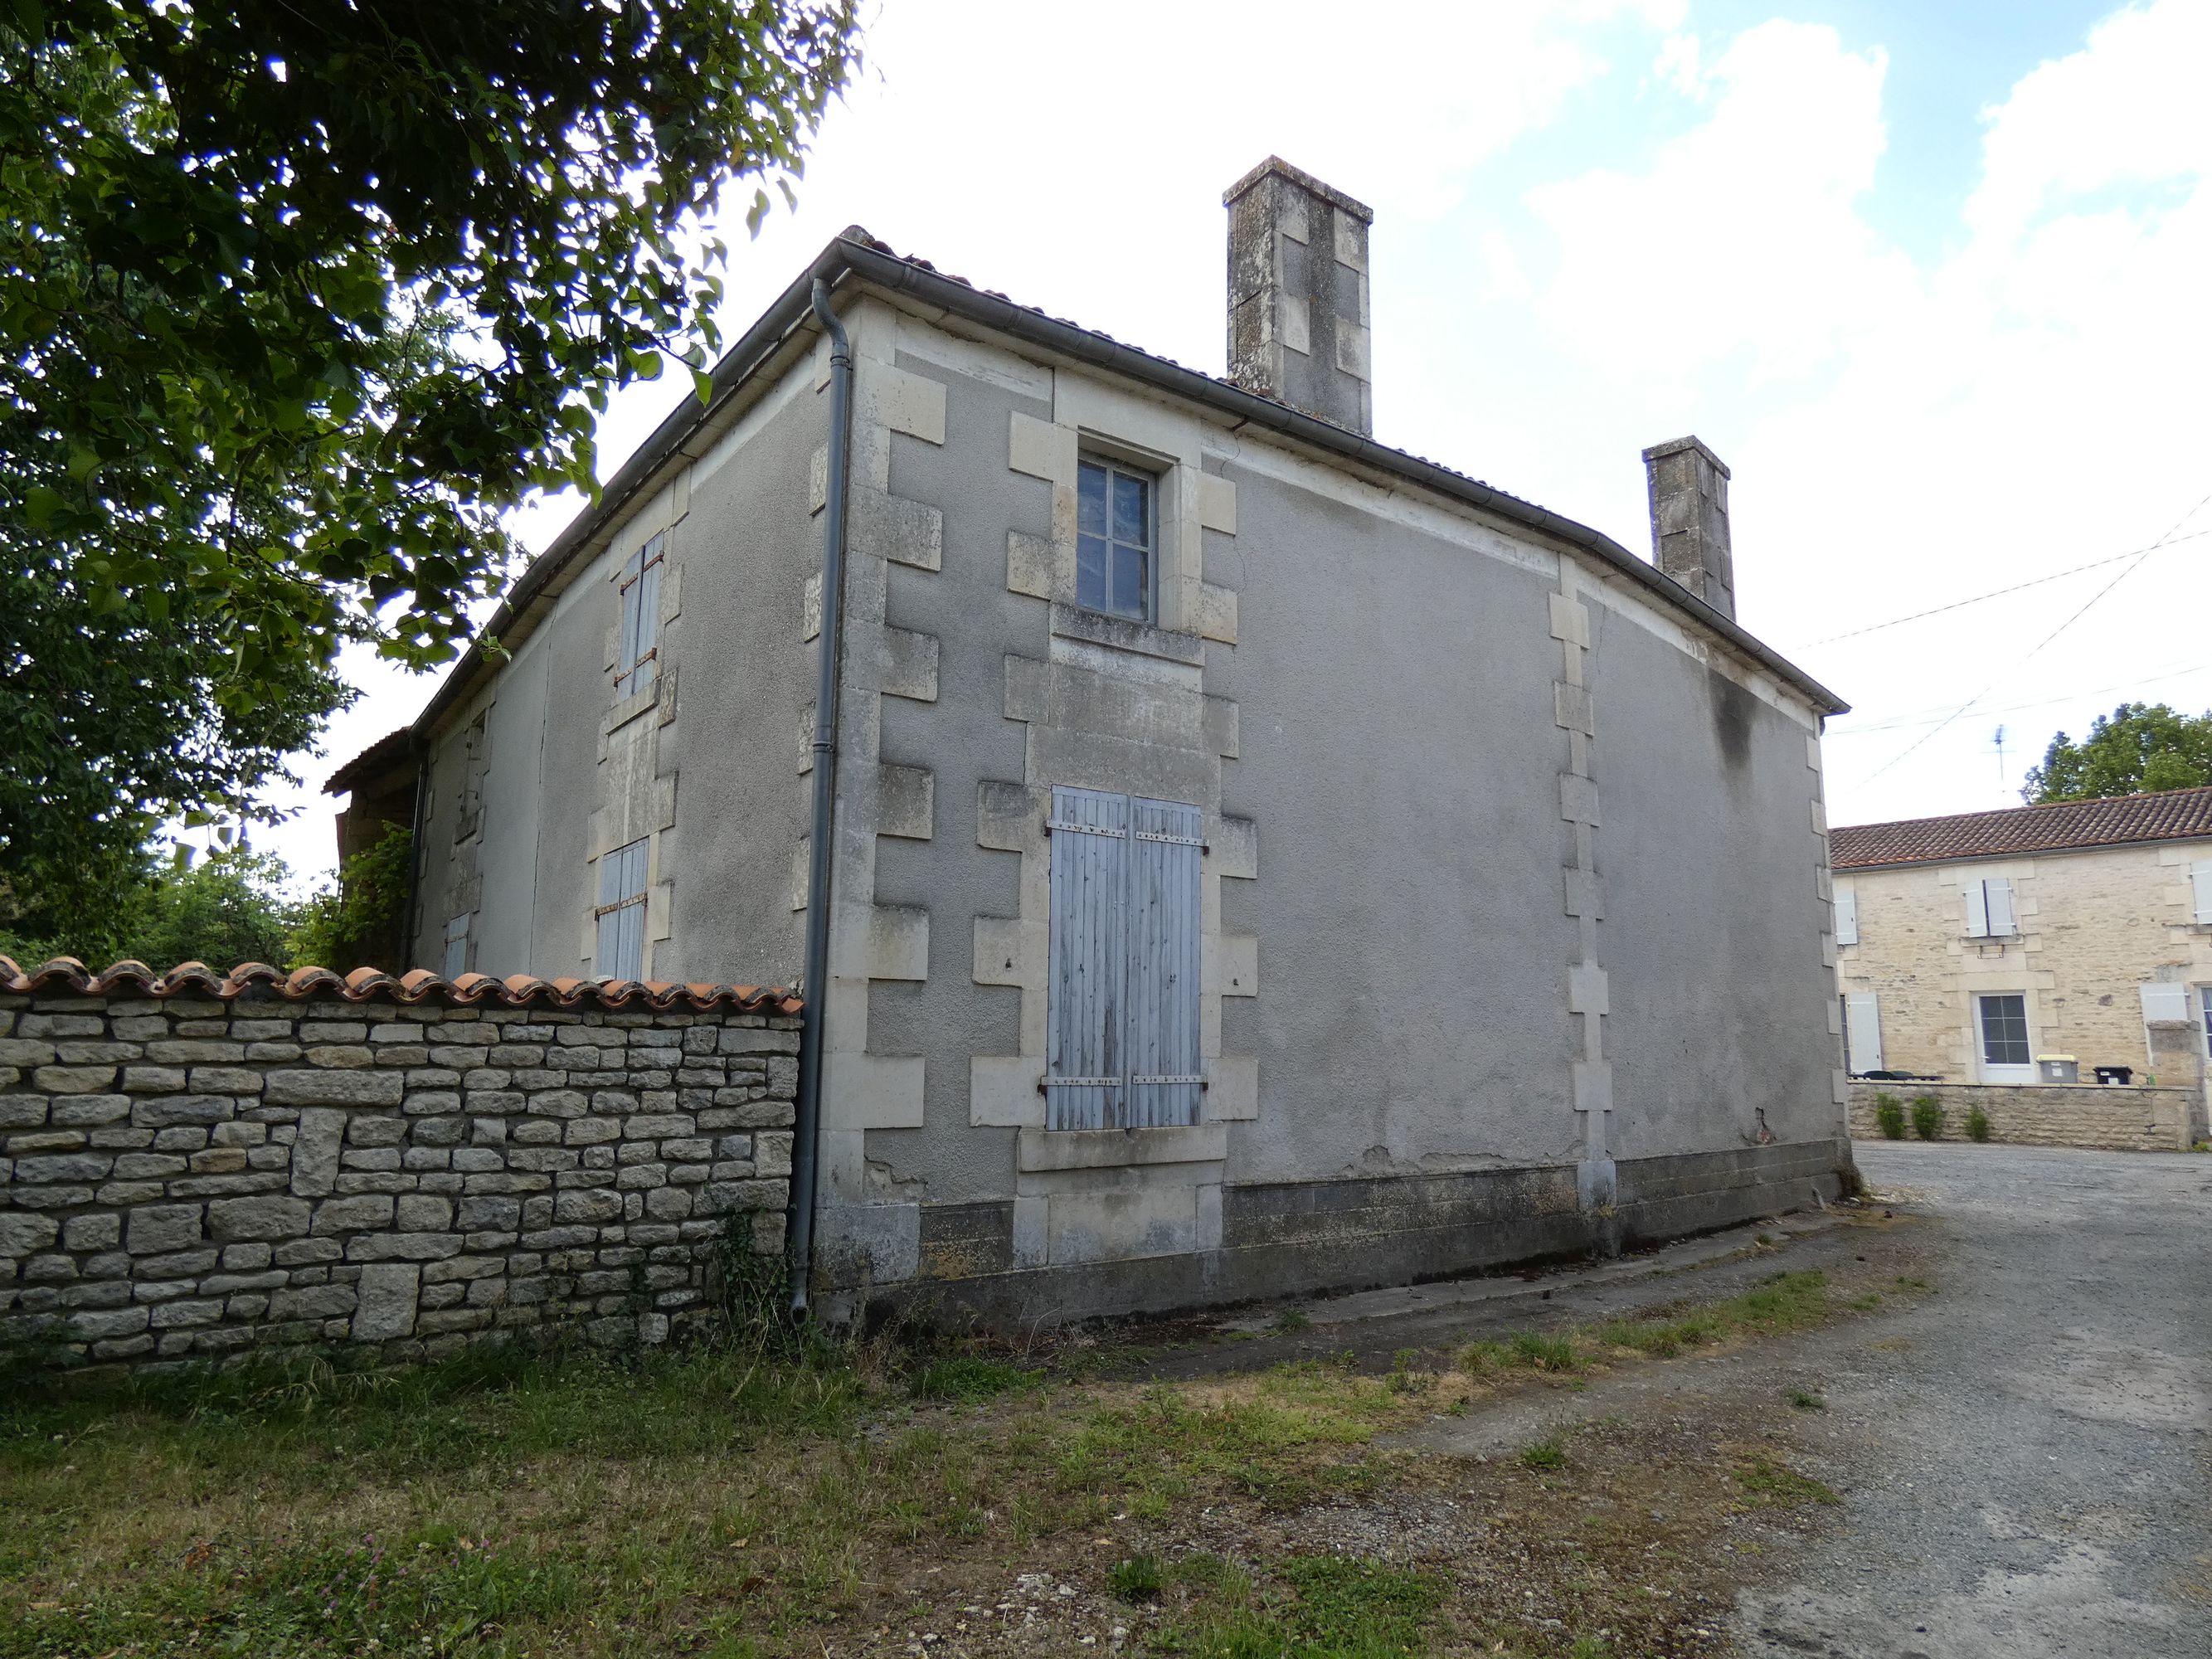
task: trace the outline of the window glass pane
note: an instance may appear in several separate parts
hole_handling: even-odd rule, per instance
[[[1117,473],[1113,476],[1113,537],[1115,540],[1139,546],[1148,545],[1147,485],[1142,479]]]
[[[1107,532],[1107,495],[1108,480],[1106,469],[1094,463],[1083,462],[1079,465],[1079,532],[1103,537]]]
[[[1116,544],[1113,550],[1111,609],[1123,615],[1141,619],[1146,614],[1145,555],[1139,551]]]
[[[2024,997],[2020,995],[1982,996],[1979,1004],[1983,1030],[1984,1062],[1992,1065],[2024,1066],[2031,1063]]]
[[[1107,544],[1097,536],[1079,535],[1077,599],[1079,605],[1096,609],[1104,609],[1107,605]]]

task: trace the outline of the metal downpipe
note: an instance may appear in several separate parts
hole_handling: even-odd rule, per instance
[[[837,684],[840,649],[853,368],[847,331],[830,305],[829,284],[817,277],[811,289],[811,308],[832,343],[830,423],[826,477],[822,605],[816,713],[811,740],[812,769],[801,1042],[794,1128],[788,1237],[791,1316],[799,1321],[808,1316],[818,1173],[823,1044],[829,978],[830,861]]]

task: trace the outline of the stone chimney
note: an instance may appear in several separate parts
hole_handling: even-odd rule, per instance
[[[1735,597],[1727,489],[1730,469],[1701,441],[1691,435],[1644,449],[1655,556],[1659,569],[1728,617],[1735,617]]]
[[[1230,217],[1228,247],[1228,378],[1237,386],[1364,435],[1371,434],[1368,249],[1371,209],[1272,156],[1224,193]]]

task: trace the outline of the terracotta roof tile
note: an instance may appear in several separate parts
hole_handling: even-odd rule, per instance
[[[1832,864],[1838,870],[2019,854],[2212,836],[2212,787],[2106,799],[2057,803],[1983,812],[1833,828],[1830,841]]]
[[[0,954],[0,992],[22,994],[61,989],[88,995],[125,995],[161,998],[191,992],[226,1000],[257,990],[294,1000],[332,994],[349,1001],[527,1007],[708,1011],[720,1008],[752,1014],[797,1014],[804,1005],[797,995],[781,988],[565,978],[549,980],[519,974],[502,980],[482,974],[464,974],[451,981],[421,968],[396,977],[367,966],[342,976],[331,969],[307,965],[286,973],[267,964],[247,962],[222,975],[196,961],[181,963],[166,974],[158,974],[142,963],[126,958],[96,974],[74,957],[56,957],[25,971],[13,959]]]

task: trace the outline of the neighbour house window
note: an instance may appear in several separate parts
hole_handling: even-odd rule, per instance
[[[642,838],[602,855],[600,866],[594,968],[599,977],[623,980],[642,979],[646,903],[647,865],[650,838]]]
[[[447,922],[444,936],[443,976],[451,981],[468,971],[470,939],[472,920],[471,913],[453,917]]]
[[[2011,883],[2008,878],[1992,878],[1969,881],[1966,886],[1968,937],[2002,938],[2015,935],[2017,929]]]
[[[1200,1015],[1201,811],[1195,806],[1081,789],[1055,787],[1052,805],[1046,1087],[1048,1129],[1096,1129],[1192,1125],[1199,1121],[1201,1076]]]
[[[1856,945],[1859,942],[1858,912],[1855,890],[1849,888],[1838,888],[1834,894],[1835,940],[1838,945]]]
[[[1116,464],[1085,459],[1079,463],[1077,599],[1082,606],[1141,622],[1152,620],[1156,577],[1153,557],[1156,542],[1155,488],[1152,477]]]
[[[2212,986],[2197,987],[2202,1019],[2205,1032],[2208,1055],[2212,1055]]]
[[[1978,998],[1983,1058],[1984,1065],[2027,1066],[2032,1063],[2024,994],[1983,994]]]
[[[658,665],[657,641],[659,611],[659,588],[665,554],[665,535],[652,537],[626,563],[620,580],[621,617],[615,682],[618,698],[640,694],[655,684]]]
[[[1883,1068],[1878,994],[1852,992],[1843,996],[1846,1072],[1857,1076]]]

